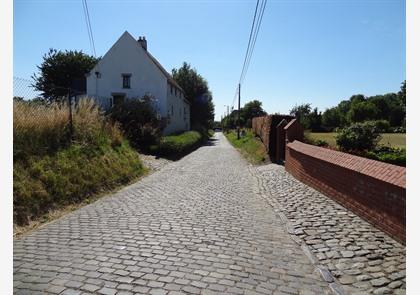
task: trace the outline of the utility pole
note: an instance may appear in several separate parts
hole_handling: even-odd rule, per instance
[[[238,108],[237,125],[237,138],[239,141],[240,137],[240,108],[241,92],[241,85],[239,82],[239,87],[238,91],[239,89],[238,102]]]

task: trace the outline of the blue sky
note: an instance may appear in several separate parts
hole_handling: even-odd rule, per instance
[[[242,102],[254,99],[260,99],[268,113],[287,113],[296,104],[307,102],[323,110],[356,93],[372,95],[398,91],[400,84],[405,78],[405,0],[304,0],[272,1],[268,0],[264,17],[248,73],[242,86]],[[243,62],[256,1],[138,1],[130,0],[98,1],[88,0],[91,20],[97,55],[103,55],[126,29],[135,37],[145,35],[148,41],[148,49],[161,63],[169,71],[187,61],[206,78],[213,93],[217,120],[226,109],[225,105],[231,105]],[[35,66],[41,63],[43,54],[50,48],[82,50],[87,53],[91,53],[81,0],[44,1],[14,0],[14,76],[28,78],[37,70]]]

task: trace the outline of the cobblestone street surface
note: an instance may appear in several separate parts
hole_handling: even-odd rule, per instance
[[[297,242],[308,247],[314,254],[315,264],[322,265],[329,270],[349,294],[405,294],[405,246],[399,243],[329,198],[293,178],[282,166],[272,164],[251,169],[253,173],[258,179],[259,187],[266,199],[285,221],[287,230]]]
[[[173,161],[164,158],[160,158],[152,155],[140,154],[140,158],[143,164],[152,172],[158,171],[168,164],[172,162]]]
[[[294,241],[286,229],[284,219],[278,210],[270,205],[271,197],[263,196],[262,181],[257,182],[256,171],[247,164],[221,134],[217,133],[212,145],[202,147],[180,160],[166,165],[156,172],[112,195],[103,198],[33,232],[14,241],[14,293],[19,294],[245,294],[328,294],[340,293],[341,284],[332,280],[328,271],[319,271],[307,249]],[[400,260],[386,260],[391,250],[379,245],[393,245],[383,236],[384,243],[369,243],[368,236],[380,237],[369,228],[369,233],[363,234],[366,245],[378,245],[378,256],[385,255],[382,265],[374,264],[369,267],[380,269],[364,274],[369,278],[360,282],[390,288],[390,282],[405,284],[403,278],[391,278],[386,269],[390,268],[395,277],[404,273],[396,271],[403,266]],[[353,253],[367,249],[366,260],[358,262],[365,265],[379,259],[369,256],[376,252],[360,244],[360,250],[353,248]],[[337,225],[340,232],[345,225],[349,227],[348,239],[352,237],[353,226],[342,219],[343,225]],[[324,222],[323,215],[318,218],[318,225],[311,224],[318,229]],[[335,240],[332,236],[330,247],[342,241],[342,236]],[[302,222],[303,230],[312,227]],[[326,221],[337,220],[329,215]],[[316,238],[322,244],[324,240]]]

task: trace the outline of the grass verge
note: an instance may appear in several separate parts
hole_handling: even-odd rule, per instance
[[[179,134],[175,135],[163,136],[160,140],[159,144],[151,147],[152,153],[162,157],[173,159],[177,159],[191,152],[199,147],[209,139],[210,134],[203,134],[197,131],[189,131]]]
[[[263,163],[269,162],[269,157],[262,142],[258,138],[254,136],[251,130],[246,130],[245,135],[238,140],[236,131],[225,132],[224,134],[229,141],[244,157],[246,159],[251,163],[256,165],[261,164],[265,164]]]

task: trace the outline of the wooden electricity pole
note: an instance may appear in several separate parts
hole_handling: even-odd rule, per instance
[[[239,82],[238,95],[238,107],[237,124],[237,138],[239,141],[240,137],[240,108],[241,92],[241,85]]]

